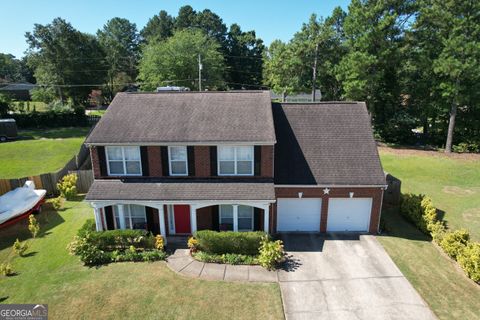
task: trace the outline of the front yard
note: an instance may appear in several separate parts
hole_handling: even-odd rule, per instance
[[[76,128],[66,128],[44,129],[27,130],[19,131],[19,138],[16,140],[0,144],[0,179],[7,179],[18,178],[56,171],[64,166],[79,150],[90,128],[78,127]]]
[[[182,277],[171,271],[164,262],[144,263],[115,263],[97,268],[84,267],[77,257],[68,255],[66,247],[86,219],[93,216],[90,206],[80,201],[67,201],[65,210],[58,212],[49,209],[43,211],[39,218],[42,230],[38,238],[32,241],[26,257],[15,257],[12,263],[14,270],[18,274],[12,277],[0,278],[0,303],[48,303],[51,319],[84,318],[109,319],[125,318],[154,319],[162,318],[171,319],[224,319],[228,318],[245,319],[257,318],[272,319],[283,319],[283,314],[279,288],[277,284],[247,284],[197,280]],[[25,223],[1,231],[0,240],[0,263],[13,258],[11,246],[16,238],[25,239],[30,237]]]

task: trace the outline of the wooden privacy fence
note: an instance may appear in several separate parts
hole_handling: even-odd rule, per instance
[[[73,173],[77,174],[77,183],[76,185],[78,193],[87,193],[89,189],[92,184],[94,179],[92,170],[77,170],[75,171],[71,171],[68,173]]]

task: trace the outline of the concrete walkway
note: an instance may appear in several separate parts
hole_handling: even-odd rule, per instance
[[[202,279],[232,281],[257,282],[278,282],[278,273],[275,271],[268,271],[259,266],[241,265],[233,265],[199,262],[191,257],[188,249],[176,249],[174,254],[168,257],[167,264],[172,270],[183,275]]]

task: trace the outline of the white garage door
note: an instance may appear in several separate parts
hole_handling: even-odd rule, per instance
[[[321,204],[321,199],[317,198],[305,198],[301,199],[277,199],[277,231],[280,232],[294,231],[315,232],[319,232],[320,226]]]
[[[327,231],[368,231],[369,227],[372,202],[372,198],[330,198],[328,208]]]

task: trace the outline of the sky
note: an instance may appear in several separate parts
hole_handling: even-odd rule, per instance
[[[55,17],[61,17],[68,21],[78,30],[93,34],[110,19],[116,17],[126,18],[135,23],[140,31],[150,18],[161,10],[166,10],[171,16],[176,16],[180,7],[184,5],[191,5],[197,12],[207,8],[219,15],[227,26],[233,23],[238,23],[244,31],[255,30],[258,37],[262,38],[267,45],[277,38],[287,42],[301,27],[303,22],[307,22],[311,14],[315,13],[319,16],[329,16],[336,6],[340,6],[346,11],[349,0],[247,0],[228,1],[224,0],[185,1],[149,0],[75,0],[0,0],[0,53],[11,53],[18,58],[22,57],[27,47],[25,39],[25,32],[32,31],[35,23],[44,24],[50,23]]]

